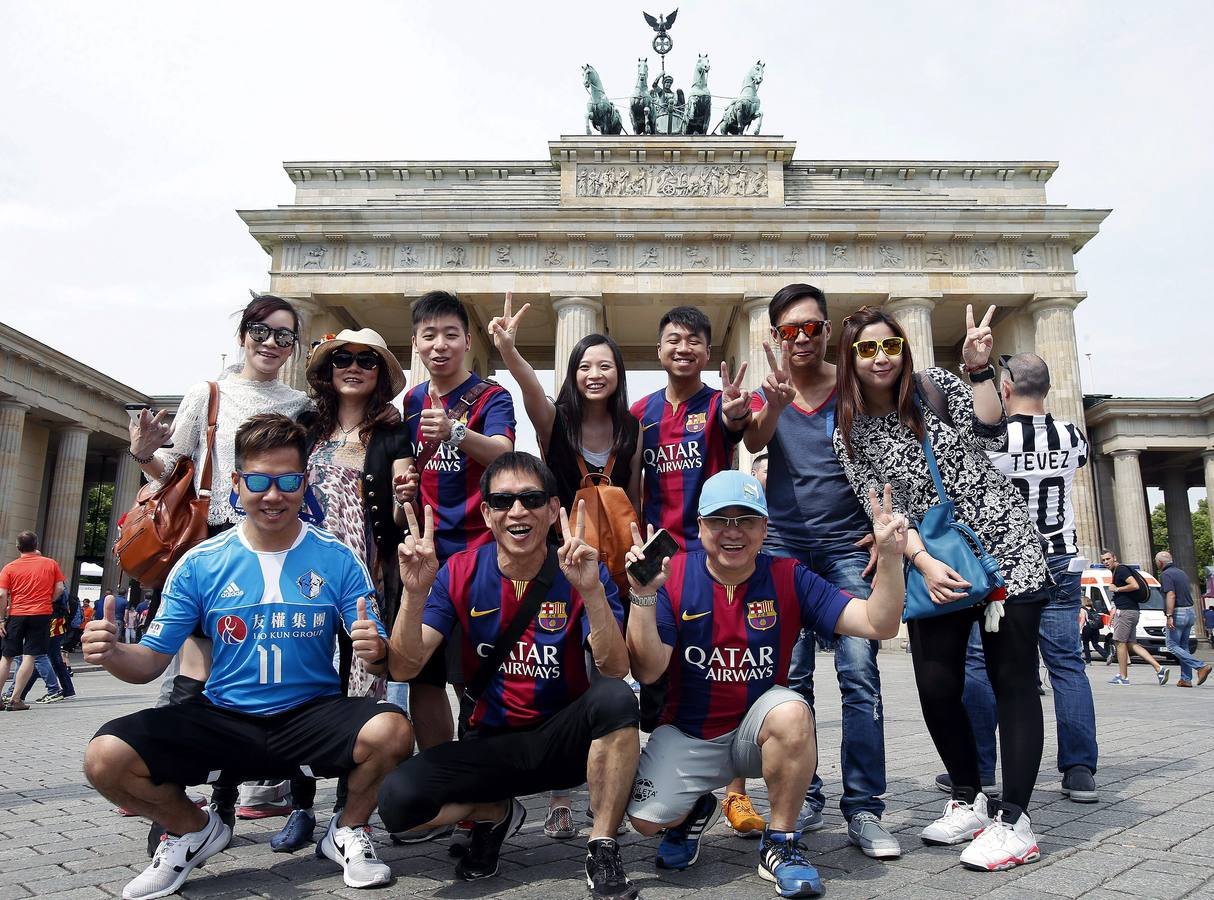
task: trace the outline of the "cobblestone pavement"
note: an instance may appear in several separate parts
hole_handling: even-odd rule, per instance
[[[877,863],[848,845],[837,805],[827,806],[828,828],[805,839],[827,882],[827,895],[834,898],[1097,897],[1105,900],[1214,897],[1214,681],[1200,689],[1159,688],[1142,665],[1134,667],[1131,688],[1115,688],[1106,683],[1112,668],[1089,667],[1097,704],[1101,758],[1098,805],[1078,805],[1062,797],[1055,770],[1052,697],[1046,696],[1047,744],[1031,815],[1044,859],[1006,873],[973,873],[958,866],[959,849],[929,848],[920,843],[917,832],[940,813],[946,798],[932,784],[940,765],[921,720],[908,655],[887,650],[880,655],[884,682],[889,787],[885,822],[897,833],[905,850],[902,859]],[[123,884],[146,864],[144,820],[120,817],[84,783],[80,772],[83,747],[101,723],[151,702],[154,686],[127,686],[98,671],[78,677],[79,699],[0,718],[0,898],[103,898],[120,895]],[[476,884],[454,883],[445,842],[395,848],[379,832],[381,856],[393,865],[396,883],[378,892],[345,889],[336,866],[305,851],[291,856],[272,854],[267,845],[282,819],[238,823],[233,846],[191,876],[182,892],[187,898],[443,897],[574,898],[584,896],[583,841],[554,842],[542,835],[543,799],[531,798],[527,825],[505,846],[500,877]],[[769,898],[775,891],[755,874],[756,843],[736,839],[720,825],[710,833],[698,864],[684,873],[658,872],[652,864],[654,845],[631,833],[622,839],[628,871],[646,900],[694,896]],[[819,739],[824,749],[822,771],[830,797],[839,796],[840,705],[826,656],[819,661]],[[316,808],[327,809],[333,798],[333,782],[323,783]],[[575,815],[583,816],[587,796],[575,793]],[[750,783],[761,808],[766,806],[761,782]]]

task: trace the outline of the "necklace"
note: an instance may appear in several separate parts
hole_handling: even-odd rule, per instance
[[[342,433],[342,445],[349,443],[349,438],[351,434],[356,432],[361,424],[361,422],[357,423],[349,429],[346,429],[341,426],[340,421],[336,421],[336,430]]]

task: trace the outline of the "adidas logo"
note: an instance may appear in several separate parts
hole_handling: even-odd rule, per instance
[[[235,598],[245,596],[243,591],[234,581],[229,583],[227,587],[221,592],[220,597],[223,598]]]

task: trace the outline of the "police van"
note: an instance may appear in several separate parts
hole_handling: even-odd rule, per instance
[[[1136,642],[1156,656],[1171,656],[1163,650],[1166,643],[1166,617],[1164,609],[1164,599],[1159,582],[1153,575],[1136,565],[1130,565],[1142,576],[1149,588],[1150,594],[1147,602],[1139,605],[1140,615],[1137,625]],[[1101,640],[1111,633],[1112,616],[1115,611],[1112,589],[1112,571],[1102,565],[1095,564],[1083,571],[1081,578],[1081,588],[1083,595],[1091,600],[1093,608],[1102,620]],[[1190,635],[1190,652],[1196,651],[1196,638]],[[1131,653],[1131,662],[1135,656]]]

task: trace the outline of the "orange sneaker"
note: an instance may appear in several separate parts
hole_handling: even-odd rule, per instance
[[[760,837],[766,825],[765,821],[755,810],[748,795],[741,793],[728,792],[722,804],[725,815],[731,828],[737,836],[745,838],[756,838]]]

